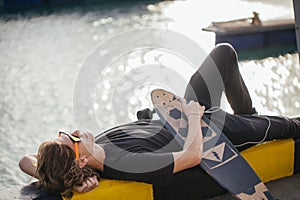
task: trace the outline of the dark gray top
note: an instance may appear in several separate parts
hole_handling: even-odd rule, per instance
[[[159,120],[143,120],[115,127],[100,134],[95,138],[95,142],[103,147],[105,152],[106,157],[104,161],[104,169],[102,173],[102,177],[113,179],[139,181],[149,183],[156,185],[167,185],[172,178],[174,165],[174,159],[171,152],[179,151],[181,148],[174,138]]]

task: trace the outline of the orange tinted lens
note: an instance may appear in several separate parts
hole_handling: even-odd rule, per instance
[[[79,161],[79,153],[78,142],[82,141],[80,140],[81,139],[75,136],[70,135],[72,134],[68,134],[64,132],[59,132],[58,135],[58,137],[61,137],[61,134],[64,134],[70,138],[74,144],[75,157],[77,161],[78,159]]]

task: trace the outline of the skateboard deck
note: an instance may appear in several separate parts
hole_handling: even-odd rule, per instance
[[[223,187],[228,190],[231,194],[240,199],[256,199],[273,200],[272,196],[265,185],[256,174],[255,172],[230,141],[206,116],[202,116],[201,123],[204,143],[203,146],[203,152],[202,159],[200,166],[214,179]],[[183,146],[188,130],[188,122],[186,117],[182,110],[182,101],[183,99],[172,93],[162,89],[157,89],[152,91],[151,98],[156,112],[165,126],[174,137],[179,144]]]

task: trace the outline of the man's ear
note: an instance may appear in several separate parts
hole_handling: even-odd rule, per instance
[[[81,168],[85,167],[88,161],[86,157],[84,156],[80,156],[78,160],[78,164],[80,168]]]

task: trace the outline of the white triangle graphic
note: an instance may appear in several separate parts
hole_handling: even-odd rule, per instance
[[[218,162],[222,162],[223,160],[223,156],[225,151],[226,143],[224,142],[220,144],[209,150],[210,151],[205,157],[205,159],[214,161]]]

